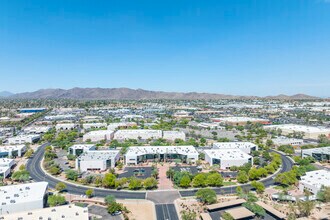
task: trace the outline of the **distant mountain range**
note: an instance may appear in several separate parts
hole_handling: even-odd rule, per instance
[[[298,94],[291,96],[286,95],[268,96],[264,97],[252,96],[240,96],[220,94],[210,93],[204,93],[190,92],[186,93],[178,92],[173,92],[151,91],[140,89],[118,88],[73,88],[68,90],[62,89],[43,89],[33,92],[28,92],[13,94],[9,92],[0,92],[0,97],[3,97],[13,99],[98,99],[121,100],[144,100],[157,99],[180,100],[178,99],[187,100],[193,100],[202,99],[206,100],[229,99],[272,99],[291,100],[302,99],[306,100],[313,99],[319,99],[321,98],[302,94]]]
[[[9,97],[15,94],[12,93],[7,91],[3,91],[1,92],[0,93],[0,97]]]

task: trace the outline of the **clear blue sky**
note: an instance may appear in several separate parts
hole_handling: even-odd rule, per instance
[[[2,0],[0,10],[0,89],[15,92],[32,91],[42,88],[103,87],[124,87],[168,91],[191,91],[246,95],[265,95],[305,93],[325,97],[330,97],[330,0],[157,0],[115,0],[94,1],[74,0],[58,0],[54,1],[36,0]]]

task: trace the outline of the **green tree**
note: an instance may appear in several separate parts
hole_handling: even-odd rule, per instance
[[[188,210],[190,211],[183,210],[182,212],[181,210],[181,219],[184,220],[195,220],[197,219],[197,215],[196,212],[192,211]]]
[[[256,192],[260,194],[264,192],[265,188],[264,184],[261,182],[254,181],[251,183],[252,184],[250,185],[256,189]]]
[[[207,174],[205,173],[200,173],[198,174],[193,178],[192,183],[193,187],[204,187],[208,184],[206,182],[207,176]]]
[[[314,208],[315,206],[315,202],[313,201],[308,200],[304,201],[298,201],[297,204],[299,212],[303,217],[307,217],[310,216],[311,212]]]
[[[229,213],[225,212],[221,215],[221,216],[223,220],[234,220],[234,219]]]
[[[106,203],[106,205],[112,204],[110,203],[116,202],[116,200],[114,196],[112,195],[108,195],[104,198],[104,202]]]
[[[29,180],[30,178],[29,172],[25,170],[21,170],[14,172],[11,177],[12,180],[20,182],[24,182]]]
[[[115,175],[111,173],[107,173],[107,175],[106,173],[102,181],[102,185],[107,188],[114,188],[115,186],[116,177]]]
[[[67,187],[65,183],[61,182],[58,182],[55,187],[56,190],[60,192],[61,192],[67,188],[65,187]]]
[[[330,187],[325,187],[323,186],[319,192],[318,191],[317,197],[320,201],[328,203],[329,201],[330,203]]]
[[[216,192],[214,190],[207,188],[203,189],[200,189],[196,192],[195,196],[196,194],[197,199],[201,199],[199,200],[205,204],[212,204],[216,202],[217,200]]]
[[[213,173],[211,173],[207,176],[206,180],[206,184],[209,186],[215,187],[219,187],[223,185],[223,179],[221,175],[217,172]]]
[[[77,180],[79,176],[78,172],[74,170],[68,170],[64,173],[66,174],[66,178],[69,180],[77,181]]]
[[[180,187],[185,188],[189,187],[191,183],[191,180],[189,176],[187,175],[185,175],[181,178],[180,183]]]
[[[91,198],[93,196],[94,192],[94,190],[92,189],[87,189],[85,192],[86,196],[89,198]]]
[[[108,214],[109,212],[111,214],[119,211],[123,211],[124,209],[123,205],[119,203],[115,202],[110,202],[112,203],[108,204],[107,208]]]
[[[60,195],[51,195],[49,196],[48,197],[47,202],[50,207],[58,206],[63,205],[66,203],[65,197]]]
[[[237,177],[237,181],[240,183],[247,183],[248,181],[248,177],[246,172],[244,171],[239,171]]]
[[[146,178],[143,183],[145,189],[152,189],[157,188],[157,184],[158,184],[157,180],[153,177],[148,177],[150,178]]]
[[[128,187],[130,190],[138,190],[138,189],[142,188],[142,180],[134,177],[130,179]]]

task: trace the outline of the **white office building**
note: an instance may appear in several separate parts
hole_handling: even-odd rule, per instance
[[[162,138],[169,141],[173,141],[172,142],[176,140],[176,139],[185,140],[186,140],[186,136],[184,132],[180,131],[163,131],[163,136]]]
[[[246,153],[249,154],[253,151],[254,151],[258,150],[258,146],[250,142],[217,142],[212,144],[214,148],[223,149],[237,149],[241,150]]]
[[[91,131],[83,135],[83,141],[87,141],[90,140],[92,142],[97,142],[103,140],[110,140],[112,139],[114,135],[114,131],[110,130],[98,130],[94,131]]]
[[[328,147],[315,148],[309,149],[303,149],[302,152],[302,157],[309,157],[309,156],[314,158],[319,161],[330,161],[330,146]]]
[[[21,135],[8,138],[8,143],[11,144],[18,144],[33,143],[38,142],[36,141],[40,140],[40,135],[35,135],[37,134],[33,135],[32,134],[28,135]]]
[[[143,140],[152,139],[156,140],[157,139],[162,138],[162,131],[160,130],[145,130],[139,129],[141,130],[119,130],[115,132],[114,137],[115,140],[119,140],[123,141],[125,140],[132,139]]]
[[[11,185],[5,186],[0,187],[0,216],[15,213],[26,211],[29,211],[37,209],[42,209],[46,201],[46,194],[48,183],[46,182],[37,182],[33,183],[15,185]]]
[[[108,169],[109,168],[114,168],[116,163],[119,159],[120,155],[120,151],[118,150],[102,150],[98,151],[87,151],[81,154],[76,160],[76,169],[80,170],[80,172],[89,171],[93,171],[97,170],[100,171],[104,171]]]
[[[145,118],[141,115],[125,115],[122,117],[125,121],[126,120],[141,119]]]
[[[125,156],[125,165],[136,165],[142,162],[147,161],[152,161],[156,160],[161,161],[169,161],[178,159],[185,163],[190,163],[188,162],[195,163],[198,159],[198,153],[193,146],[137,146],[133,147],[129,147]]]
[[[302,176],[300,181],[299,182],[299,189],[302,193],[305,189],[306,190],[314,194],[315,196],[321,190],[322,186],[330,187],[330,171],[324,170],[315,170],[317,171],[312,171],[308,172],[303,176]]]
[[[0,179],[4,179],[5,178],[10,174],[11,170],[11,168],[15,165],[15,161],[13,159],[5,158],[0,158]]]
[[[0,146],[0,158],[7,157],[22,157],[26,151],[26,145],[2,145],[4,146]]]
[[[72,120],[76,118],[76,116],[72,114],[61,114],[57,115],[53,115],[45,116],[45,118],[43,119],[52,121],[67,120]]]
[[[215,122],[231,125],[235,126],[236,125],[244,125],[250,122],[255,124],[256,123],[265,124],[269,124],[269,120],[265,119],[258,118],[244,117],[224,117],[222,118],[211,118],[212,121]]]
[[[120,122],[116,123],[110,123],[107,128],[109,130],[115,130],[121,128],[127,128],[137,126],[137,123],[133,122]]]
[[[81,207],[70,204],[71,205],[66,205],[46,208],[26,211],[24,212],[20,212],[12,214],[5,215],[1,217],[0,218],[2,220],[60,220],[58,219],[65,220],[89,220],[88,208],[86,207]]]
[[[68,150],[68,154],[75,155],[75,156],[79,156],[83,153],[87,151],[95,150],[96,148],[96,146],[92,144],[75,144],[77,145],[70,146]]]
[[[241,166],[247,163],[249,163],[253,164],[253,157],[251,156],[239,149],[211,149],[209,150],[204,150],[205,154],[205,161],[208,162],[211,166],[215,165],[219,165],[221,169],[227,169],[231,167],[232,166]]]
[[[105,123],[84,123],[83,126],[83,128],[88,130],[89,129],[96,129],[103,128],[107,127],[107,124]]]
[[[330,128],[320,127],[309,126],[292,124],[284,124],[282,125],[276,125],[264,126],[264,129],[267,130],[276,130],[280,129],[282,131],[282,135],[287,135],[295,133],[301,133],[303,134],[303,138],[307,139],[318,140],[318,139],[320,135],[324,135],[329,138],[330,138]]]
[[[300,146],[304,144],[304,140],[302,139],[293,138],[289,138],[281,136],[281,137],[276,138],[272,139],[273,142],[275,146],[289,145],[294,146]]]
[[[25,133],[32,134],[43,134],[51,130],[51,126],[30,126],[28,127],[23,130]]]
[[[77,125],[73,123],[60,123],[55,126],[55,127],[57,131],[73,130],[77,128]]]

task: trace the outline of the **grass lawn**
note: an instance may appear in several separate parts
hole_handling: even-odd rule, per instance
[[[235,185],[238,183],[232,182],[223,182],[223,186],[228,186]]]

